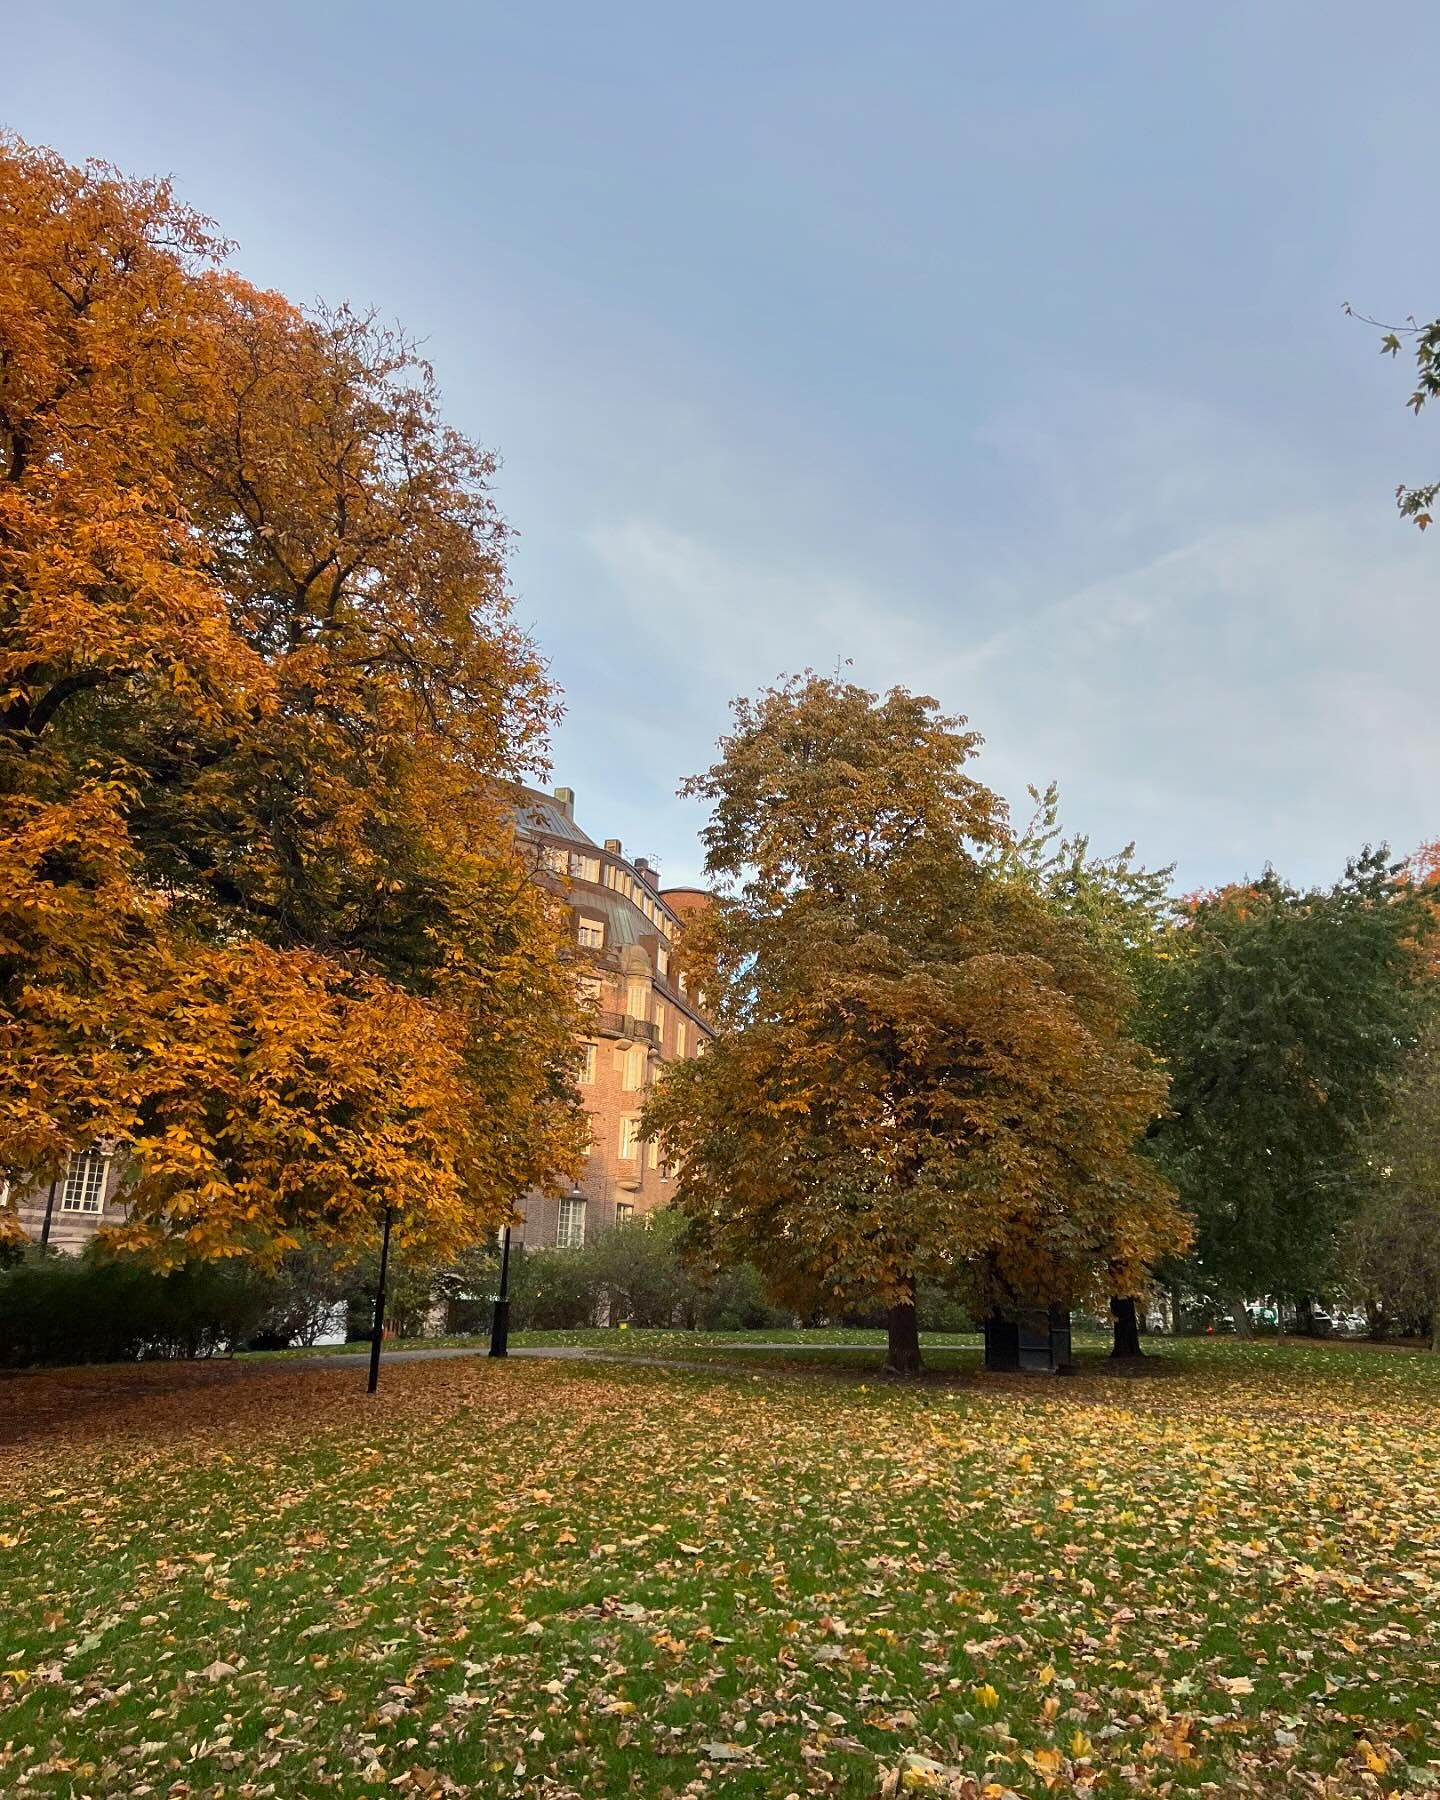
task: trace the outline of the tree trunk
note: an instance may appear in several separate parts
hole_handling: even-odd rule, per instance
[[[1237,1337],[1244,1339],[1251,1339],[1253,1332],[1244,1296],[1237,1295],[1231,1301],[1231,1309]]]
[[[1296,1334],[1303,1336],[1315,1336],[1314,1304],[1313,1296],[1305,1294],[1295,1296],[1296,1320]]]
[[[1170,1300],[1171,1312],[1171,1330],[1173,1335],[1178,1336],[1182,1334],[1183,1316],[1183,1302],[1180,1289],[1176,1287],[1171,1290]]]
[[[884,1367],[886,1373],[902,1376],[918,1374],[923,1367],[918,1336],[918,1319],[915,1305],[912,1301],[889,1307],[887,1315],[887,1355]]]
[[[1136,1299],[1132,1296],[1112,1296],[1109,1303],[1113,1324],[1113,1338],[1112,1359],[1124,1359],[1141,1357],[1144,1353],[1140,1343],[1139,1320]]]

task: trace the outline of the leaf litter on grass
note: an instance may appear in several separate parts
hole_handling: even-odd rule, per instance
[[[285,1369],[229,1381],[166,1370],[114,1372],[127,1400],[112,1412],[67,1408],[65,1384],[103,1385],[110,1371],[25,1377],[4,1398],[47,1419],[0,1472],[0,1582],[7,1599],[0,1659],[0,1790],[14,1794],[224,1796],[439,1794],[735,1796],[933,1792],[972,1795],[1254,1793],[1381,1796],[1440,1788],[1440,1515],[1432,1422],[1440,1375],[1416,1358],[1380,1373],[1356,1354],[1248,1353],[1185,1347],[1171,1379],[1003,1383],[953,1393],[584,1364],[453,1362],[394,1367],[373,1401],[352,1373]]]

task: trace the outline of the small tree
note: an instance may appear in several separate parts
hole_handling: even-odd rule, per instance
[[[672,1068],[647,1109],[646,1130],[662,1135],[681,1168],[675,1204],[691,1221],[698,1248],[724,1264],[756,1259],[777,1297],[798,1310],[881,1304],[887,1308],[890,1370],[918,1370],[917,1283],[969,1271],[988,1305],[1019,1297],[1066,1301],[1094,1286],[1109,1262],[1136,1265],[1184,1241],[1184,1228],[1158,1175],[1135,1154],[1136,1139],[1163,1102],[1163,1083],[1123,1031],[1124,987],[1075,926],[1039,902],[1031,886],[996,865],[1007,836],[1003,804],[966,769],[980,740],[929,700],[897,689],[881,697],[852,684],[807,674],[737,704],[720,762],[684,790],[711,801],[706,868],[724,891],[688,934],[685,958],[719,1028],[706,1056]]]

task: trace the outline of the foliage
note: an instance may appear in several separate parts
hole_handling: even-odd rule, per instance
[[[1222,1297],[1269,1292],[1305,1295],[1322,1289],[1333,1271],[1337,1237],[1364,1181],[1364,1136],[1383,1113],[1387,1086],[1422,1020],[1438,921],[1425,893],[1381,851],[1365,851],[1330,889],[1297,890],[1274,875],[1200,899],[1170,937],[1153,1016],[1154,1038],[1170,1065],[1173,1115],[1157,1135],[1159,1152],[1199,1225],[1191,1284]]]
[[[1367,1144],[1372,1177],[1346,1234],[1344,1266],[1358,1281],[1370,1307],[1372,1319],[1427,1322],[1435,1349],[1440,1349],[1440,1018],[1431,1016],[1418,1043],[1406,1055],[1390,1086],[1387,1108]]]
[[[386,1204],[398,1210],[400,1241],[443,1256],[494,1227],[525,1188],[561,1177],[583,1152],[583,1119],[573,1087],[575,996],[559,906],[532,881],[511,827],[509,785],[539,768],[555,702],[534,648],[513,624],[504,572],[506,532],[487,491],[494,460],[443,423],[432,373],[405,339],[345,310],[307,314],[223,268],[224,245],[168,188],[0,141],[0,1169],[50,1176],[71,1150],[105,1137],[127,1147],[129,1246],[174,1263],[196,1256],[281,1255],[301,1240],[368,1241]]]
[[[1440,1362],[1402,1352],[1187,1342],[1169,1347],[1163,1379],[1086,1374],[1072,1382],[949,1382],[897,1389],[865,1374],[666,1369],[474,1358],[391,1368],[376,1406],[358,1369],[305,1372],[280,1362],[50,1374],[0,1384],[0,1434],[21,1451],[0,1460],[0,1585],[7,1599],[0,1789],[16,1794],[242,1793],[246,1784],[293,1796],[558,1795],[872,1796],[907,1751],[932,1758],[999,1796],[1324,1795],[1330,1800],[1423,1792],[1440,1722],[1433,1666],[1440,1643],[1440,1474],[1434,1453]]]
[[[1028,791],[1036,809],[1022,832],[1002,846],[1002,863],[1031,882],[1054,909],[1081,924],[1097,950],[1122,967],[1132,988],[1142,993],[1153,970],[1155,948],[1173,919],[1175,904],[1171,888],[1174,865],[1152,870],[1137,863],[1135,843],[1105,856],[1093,852],[1088,834],[1062,832],[1058,784],[1052,782],[1043,791],[1032,786]]]
[[[1397,358],[1407,342],[1415,360],[1415,386],[1407,402],[1411,410],[1418,415],[1428,402],[1440,395],[1440,319],[1422,324],[1412,317],[1403,325],[1384,327],[1380,345],[1381,353]],[[1422,532],[1433,522],[1433,508],[1440,491],[1440,481],[1413,487],[1402,484],[1397,488],[1397,506],[1402,516],[1411,518]],[[1364,323],[1376,325],[1378,321],[1365,318]]]
[[[259,1329],[273,1298],[271,1285],[258,1272],[231,1264],[192,1263],[161,1273],[131,1259],[113,1260],[94,1254],[85,1257],[35,1256],[0,1272],[0,1366],[13,1367],[204,1356],[241,1346]]]
[[[568,1330],[590,1326],[597,1317],[608,1317],[610,1325],[739,1330],[792,1324],[793,1314],[776,1309],[766,1300],[759,1273],[749,1264],[721,1268],[699,1265],[687,1252],[685,1220],[668,1208],[616,1226],[575,1249],[519,1249],[513,1250],[510,1270],[511,1322],[514,1331]],[[490,1300],[498,1286],[498,1257],[489,1249],[477,1255],[456,1284],[466,1297],[450,1305],[450,1328],[482,1333],[490,1328]]]
[[[806,675],[739,703],[718,764],[684,790],[711,802],[706,868],[723,892],[687,932],[685,958],[719,1030],[705,1057],[671,1068],[645,1112],[646,1130],[662,1136],[681,1171],[676,1195],[701,1251],[731,1262],[755,1253],[776,1298],[804,1311],[913,1306],[918,1280],[952,1283],[964,1268],[982,1306],[1018,1295],[1073,1300],[1183,1243],[1185,1230],[1162,1180],[1134,1146],[1163,1103],[1163,1082],[1124,1029],[1129,993],[1115,967],[1005,863],[1010,848],[1002,804],[967,771],[979,739],[929,700],[898,689],[881,698],[849,683]]]

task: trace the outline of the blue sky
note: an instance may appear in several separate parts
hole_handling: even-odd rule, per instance
[[[1110,849],[1133,837],[1149,863],[1178,862],[1187,888],[1276,865],[1297,880],[1325,880],[1367,839],[1408,847],[1440,833],[1440,549],[1394,515],[1394,485],[1440,474],[1440,418],[1410,418],[1404,380],[1341,302],[1387,317],[1440,312],[1440,249],[1426,216],[1440,117],[1412,58],[1434,29],[1429,7],[1400,0],[1377,22],[1351,3],[997,5],[734,0],[722,9],[653,4],[319,3],[52,0],[10,16],[0,74],[0,118],[35,142],[178,178],[181,192],[238,240],[241,271],[292,295],[371,304],[424,338],[454,421],[504,457],[497,497],[520,534],[513,570],[518,606],[568,695],[554,760],[588,830],[660,859],[667,882],[695,877],[697,811],[673,797],[680,777],[708,763],[731,697],[806,664],[932,692],[986,735],[981,774],[1023,808],[1026,782],[1060,779],[1068,821]]]

